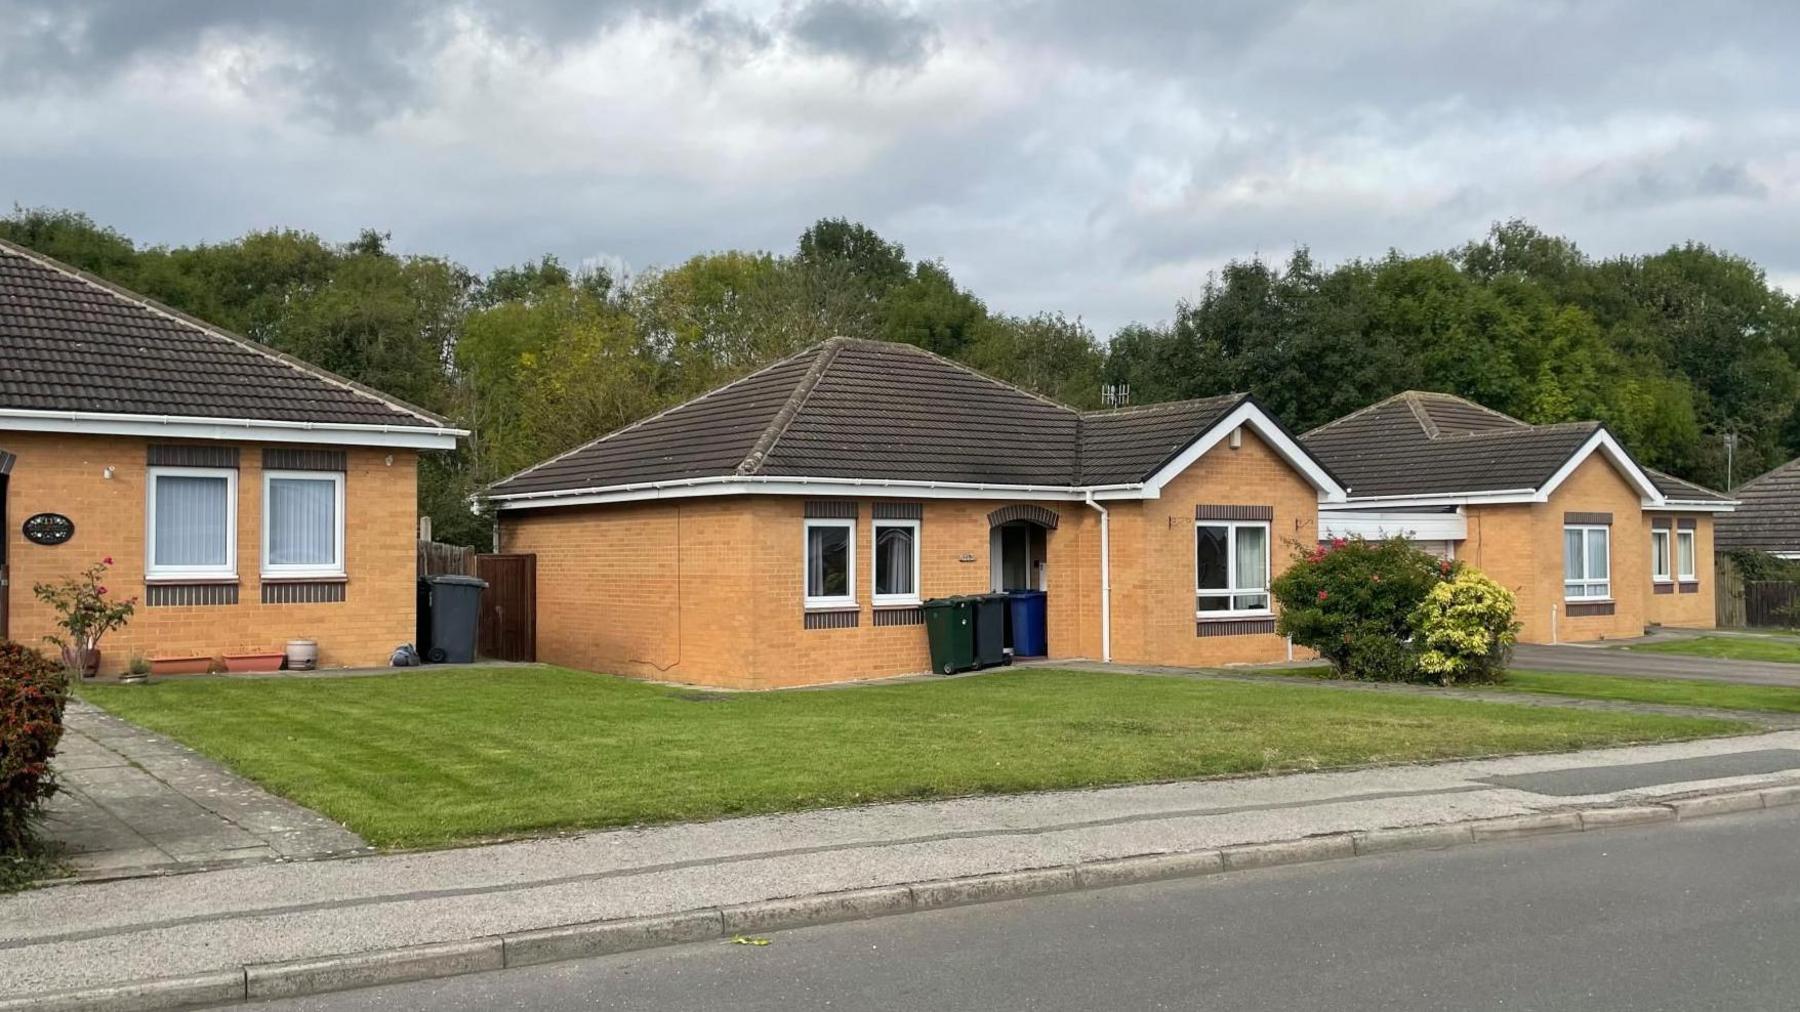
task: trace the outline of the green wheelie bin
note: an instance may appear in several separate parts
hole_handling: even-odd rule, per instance
[[[976,668],[975,648],[974,609],[970,598],[958,596],[925,601],[923,607],[932,671],[942,674],[951,674]]]

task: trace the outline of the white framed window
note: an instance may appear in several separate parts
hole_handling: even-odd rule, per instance
[[[148,469],[146,484],[146,578],[153,580],[216,580],[237,578],[237,470],[232,468],[156,467]]]
[[[1565,525],[1565,599],[1575,601],[1610,598],[1610,530],[1607,526]]]
[[[1652,577],[1654,582],[1663,583],[1671,581],[1673,572],[1671,548],[1671,532],[1667,529],[1653,529],[1651,533],[1652,559]]]
[[[1268,522],[1200,521],[1195,524],[1196,596],[1196,614],[1201,617],[1270,614],[1270,528]]]
[[[263,511],[261,573],[268,577],[340,577],[345,575],[345,515],[344,476],[341,472],[270,470],[263,473]]]
[[[857,603],[854,595],[856,562],[855,541],[855,521],[846,519],[806,519],[804,523],[804,606],[808,608],[855,607]]]
[[[920,603],[920,520],[876,520],[873,525],[874,552],[873,567],[873,604],[878,605],[904,605]]]
[[[1692,529],[1683,529],[1676,532],[1676,571],[1680,580],[1692,582],[1697,580],[1696,531]]]

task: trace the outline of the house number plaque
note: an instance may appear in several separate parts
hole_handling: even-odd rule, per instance
[[[22,535],[32,543],[49,546],[58,545],[68,541],[72,538],[75,528],[73,521],[65,515],[54,513],[40,513],[28,517],[22,524]]]

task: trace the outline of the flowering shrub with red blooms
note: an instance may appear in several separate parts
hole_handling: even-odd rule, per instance
[[[0,641],[0,854],[20,854],[30,842],[30,827],[41,803],[53,794],[56,788],[48,765],[62,734],[62,717],[67,694],[67,680],[61,667],[30,648],[10,641]]]
[[[99,563],[59,583],[40,583],[33,586],[35,596],[58,612],[58,625],[67,636],[46,636],[45,640],[62,648],[66,656],[76,650],[96,650],[104,635],[125,625],[134,613],[136,598],[117,599],[109,596],[109,590],[101,581],[113,561],[110,556]]]
[[[1400,538],[1376,541],[1336,539],[1324,544],[1298,545],[1292,565],[1271,585],[1281,609],[1278,630],[1300,645],[1311,647],[1332,664],[1339,677],[1373,680],[1423,680],[1412,645],[1411,618],[1430,590],[1456,568]]]

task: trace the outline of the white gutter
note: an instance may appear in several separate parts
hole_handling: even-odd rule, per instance
[[[148,436],[154,438],[189,438],[218,440],[321,443],[432,449],[453,449],[457,438],[469,435],[468,431],[454,428],[380,424],[334,423],[100,412],[55,411],[0,408],[0,429],[16,431],[40,431],[96,435]]]
[[[1142,495],[1143,485],[1135,483],[1088,486],[1039,485],[756,475],[725,475],[667,481],[634,483],[569,490],[488,495],[487,499],[503,510],[707,495],[762,494],[795,494],[943,498],[1019,497],[1083,502],[1091,493],[1110,498],[1134,498]]]
[[[1102,653],[1102,661],[1109,664],[1111,660],[1109,514],[1108,510],[1097,502],[1090,490],[1084,501],[1089,506],[1100,513],[1100,566],[1101,588]]]

